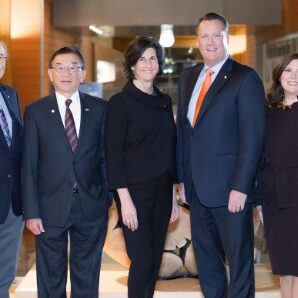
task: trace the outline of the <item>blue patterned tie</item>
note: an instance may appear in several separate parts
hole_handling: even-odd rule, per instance
[[[66,106],[65,121],[65,128],[67,136],[73,152],[76,150],[78,139],[76,131],[75,124],[74,120],[73,115],[69,107],[72,102],[72,100],[71,99],[67,99],[65,102]]]
[[[10,147],[11,143],[11,138],[10,133],[8,128],[8,124],[6,119],[5,114],[1,106],[0,107],[0,123],[4,136],[9,147]]]

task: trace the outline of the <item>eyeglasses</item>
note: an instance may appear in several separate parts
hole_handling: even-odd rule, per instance
[[[0,55],[0,61],[5,61],[7,57],[8,56]]]
[[[49,68],[52,69],[54,69],[57,73],[61,74],[65,72],[66,71],[71,73],[75,73],[79,71],[84,68],[81,66],[76,65],[78,64],[63,65],[65,64],[57,64]]]

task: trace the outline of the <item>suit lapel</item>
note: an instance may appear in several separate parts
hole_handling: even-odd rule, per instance
[[[229,58],[222,67],[219,72],[215,80],[212,84],[207,93],[202,104],[197,120],[195,127],[196,127],[202,118],[206,111],[209,105],[215,98],[215,96],[220,90],[228,81],[230,79],[233,66],[233,60]]]
[[[202,64],[199,65],[194,67],[190,73],[188,78],[187,79],[185,90],[185,97],[184,97],[186,101],[185,102],[185,116],[186,114],[187,116],[189,103],[192,95],[193,90],[197,81],[199,75],[204,65]]]
[[[80,149],[84,143],[84,139],[87,137],[88,139],[88,131],[90,108],[88,104],[85,96],[83,93],[79,92],[80,101],[81,105],[81,114],[80,129],[79,133],[78,144],[75,153],[77,153]]]
[[[7,148],[8,149],[9,149],[8,145],[4,136],[4,134],[1,127],[0,128],[0,139],[1,143],[3,143]]]
[[[0,126],[0,136],[1,142],[3,142],[5,146],[7,146],[8,151],[12,147],[14,139],[14,136],[16,132],[15,130],[16,128],[14,124],[15,118],[19,123],[21,126],[20,114],[19,116],[19,111],[15,111],[15,108],[12,106],[10,96],[11,96],[8,92],[6,88],[1,83],[0,85],[0,91],[2,95],[7,108],[9,112],[10,116],[12,120],[12,134],[11,138],[12,142],[11,143],[11,147],[9,148],[4,135],[3,131]]]
[[[9,111],[12,117],[14,116],[17,121],[22,125],[22,122],[20,116],[20,111],[15,108],[12,103],[11,94],[10,95],[8,91],[1,83],[0,85],[0,90],[6,104],[7,108]],[[16,98],[15,100],[17,100]]]

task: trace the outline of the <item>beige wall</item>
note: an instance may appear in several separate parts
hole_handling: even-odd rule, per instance
[[[171,24],[187,26],[195,23],[200,16],[210,11],[214,11],[225,15],[233,24],[249,24],[258,25],[281,24],[281,18],[280,9],[282,0],[226,0],[206,1],[190,0],[127,0],[123,1],[115,0],[54,0],[55,8],[55,15],[54,24],[62,26],[87,26],[93,23],[97,25],[130,26],[154,26],[162,24]],[[268,9],[270,9],[270,17],[268,17]]]

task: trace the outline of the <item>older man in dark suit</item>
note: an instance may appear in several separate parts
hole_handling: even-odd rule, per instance
[[[263,85],[257,73],[252,69],[236,62],[229,56],[227,48],[228,42],[228,24],[225,18],[215,13],[208,13],[199,20],[197,26],[197,38],[198,46],[205,63],[183,70],[180,76],[179,87],[179,99],[177,124],[178,130],[178,173],[181,183],[181,195],[185,191],[186,198],[190,204],[191,225],[193,245],[198,266],[201,288],[206,298],[224,297],[235,298],[254,297],[253,236],[252,205],[254,198],[254,183],[263,144],[265,99]],[[226,258],[230,268],[229,286],[225,265]]]
[[[9,288],[15,276],[19,249],[23,226],[21,196],[20,188],[21,152],[21,141],[22,123],[17,92],[10,87],[0,83],[0,253],[0,298],[9,298]],[[5,43],[0,41],[0,80],[4,76],[7,54],[7,49]]]
[[[22,184],[23,190],[24,212],[27,227],[36,235],[38,296],[42,298],[51,297],[55,298],[66,297],[67,263],[68,236],[70,240],[70,253],[69,257],[70,269],[71,291],[72,297],[84,297],[93,298],[98,297],[98,288],[102,249],[106,233],[107,223],[107,212],[109,204],[106,181],[103,136],[103,125],[105,104],[103,100],[79,92],[78,89],[85,76],[84,61],[80,53],[75,49],[65,47],[55,52],[50,60],[48,74],[54,88],[54,93],[35,102],[27,107],[24,116],[24,146],[22,172]]]

